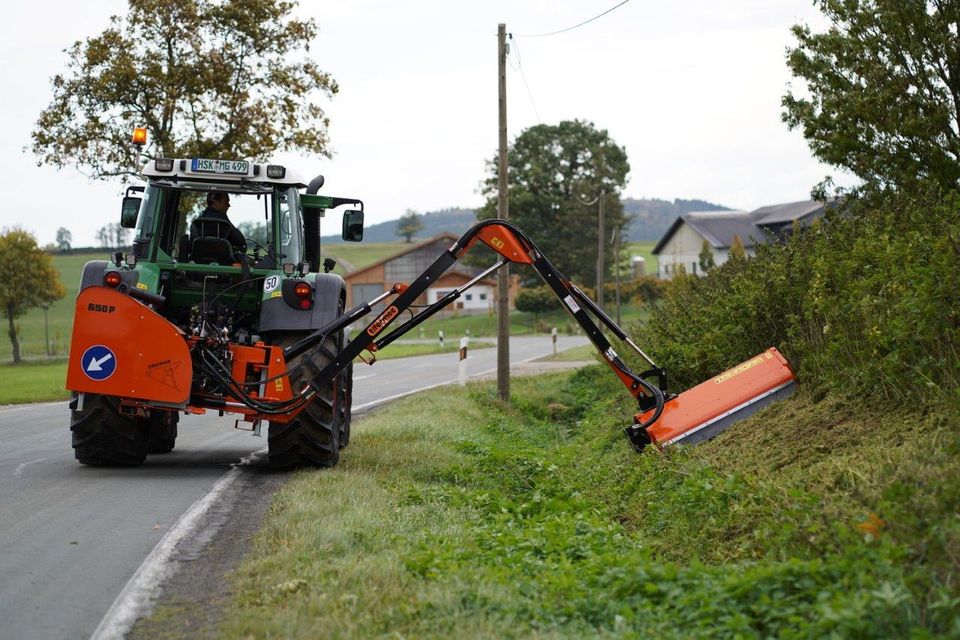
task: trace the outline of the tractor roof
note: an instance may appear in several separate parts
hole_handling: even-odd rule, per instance
[[[283,186],[306,187],[307,184],[300,175],[281,165],[259,164],[243,160],[224,160],[197,158],[186,159],[157,158],[148,161],[143,167],[142,174],[146,179],[175,183],[215,183],[219,185],[234,183],[239,187],[278,185]]]

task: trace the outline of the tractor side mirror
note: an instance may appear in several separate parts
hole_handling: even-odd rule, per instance
[[[348,210],[344,212],[342,227],[342,237],[343,241],[356,242],[362,241],[363,237],[364,211],[360,210]]]
[[[131,229],[136,227],[137,220],[142,200],[140,197],[127,196],[123,198],[120,222],[121,227]]]

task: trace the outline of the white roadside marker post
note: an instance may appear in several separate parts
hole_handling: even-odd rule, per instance
[[[551,332],[552,340],[552,345],[553,355],[556,356],[558,352],[557,349],[557,344],[558,336],[556,327],[553,327]]]
[[[467,379],[467,356],[469,340],[469,337],[463,337],[460,339],[459,350],[459,386],[465,386]]]
[[[444,335],[442,330],[441,329],[438,333],[439,346],[441,350],[441,352],[444,346]]]

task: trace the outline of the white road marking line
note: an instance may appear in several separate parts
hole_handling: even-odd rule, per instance
[[[374,377],[377,374],[368,374],[370,375],[357,376],[353,376],[354,381],[366,379]]]
[[[251,458],[266,451],[262,449],[242,459],[221,477],[207,493],[192,504],[154,548],[123,588],[91,636],[91,640],[120,640],[128,633],[137,619],[149,612],[152,602],[163,582],[172,573],[171,560],[178,544],[193,533],[208,510],[230,487],[242,472],[241,467],[249,462]]]
[[[0,407],[0,413],[5,413],[23,410],[59,405],[67,405],[68,401],[52,401],[54,402],[33,403],[14,405]]]
[[[16,477],[20,476],[24,468],[30,465],[42,462],[49,458],[42,458],[23,463],[17,466],[13,474]]]

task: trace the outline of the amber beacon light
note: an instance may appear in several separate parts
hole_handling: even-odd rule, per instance
[[[137,127],[133,129],[132,142],[139,146],[144,146],[147,142],[147,129],[144,127]]]

